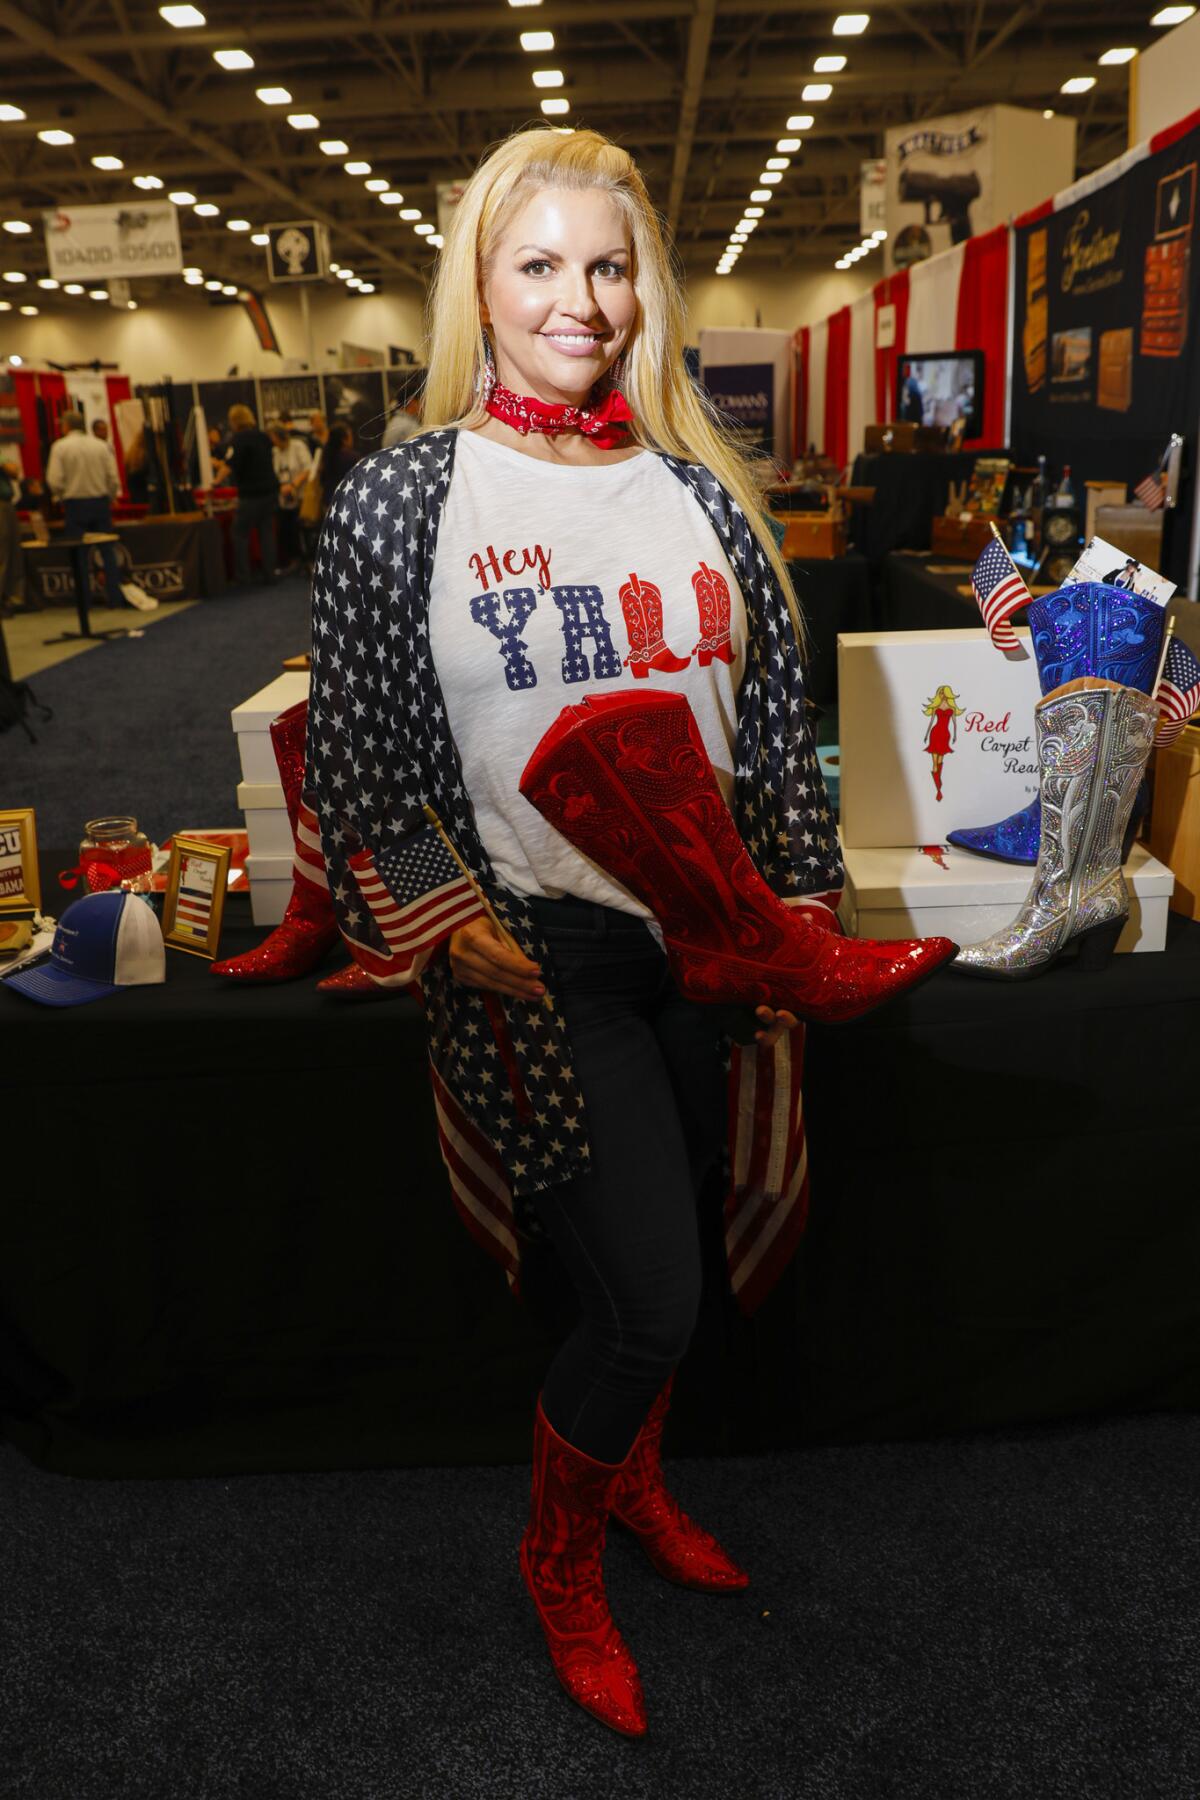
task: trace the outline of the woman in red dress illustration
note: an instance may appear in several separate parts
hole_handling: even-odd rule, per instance
[[[957,733],[956,719],[965,710],[957,705],[954,693],[949,684],[942,684],[924,707],[924,713],[931,721],[927,728],[925,748],[933,758],[931,771],[938,801],[943,800],[942,783],[942,768],[945,757],[952,753]]]

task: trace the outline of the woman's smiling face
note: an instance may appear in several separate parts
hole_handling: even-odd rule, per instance
[[[604,189],[539,189],[514,216],[502,236],[483,281],[481,320],[491,331],[500,385],[551,403],[580,404],[628,342],[638,311],[631,270],[632,254],[628,226],[619,207]]]

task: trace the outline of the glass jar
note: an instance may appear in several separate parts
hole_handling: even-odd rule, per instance
[[[83,885],[91,892],[107,891],[114,888],[141,894],[152,892],[152,851],[148,838],[138,830],[136,818],[127,816],[114,816],[88,821],[80,847],[79,862]]]

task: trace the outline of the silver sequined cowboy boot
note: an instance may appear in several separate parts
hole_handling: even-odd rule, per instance
[[[1037,705],[1035,716],[1040,769],[1041,841],[1034,883],[1014,923],[979,944],[961,948],[951,968],[962,973],[1014,980],[1042,973],[1070,946],[1084,968],[1101,968],[1110,958],[1129,911],[1129,899],[1121,868],[1123,835],[1151,748],[1158,713],[1150,695],[1105,679],[1084,676],[1052,691]]]

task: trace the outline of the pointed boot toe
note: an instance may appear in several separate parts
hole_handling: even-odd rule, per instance
[[[1040,839],[1040,799],[1036,798],[1022,810],[995,824],[971,828],[958,828],[947,833],[947,842],[975,854],[1015,864],[1033,865],[1037,862]]]

